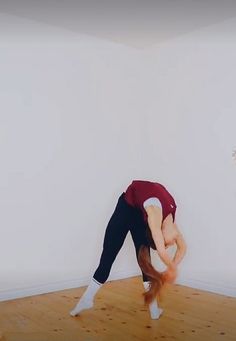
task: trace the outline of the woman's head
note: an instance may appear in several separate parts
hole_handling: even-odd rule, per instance
[[[174,223],[172,218],[168,218],[169,216],[164,220],[162,224],[162,229],[161,227],[163,237],[166,247],[173,245],[176,241],[177,236],[178,232],[177,231],[176,224]]]
[[[176,225],[173,221],[173,219],[172,215],[168,215],[164,220],[161,227],[163,237],[165,244],[166,247],[168,247],[174,244],[175,243],[178,232],[177,231]],[[146,228],[146,237],[148,245],[154,250],[156,250],[156,246],[153,239],[151,231],[147,223]]]

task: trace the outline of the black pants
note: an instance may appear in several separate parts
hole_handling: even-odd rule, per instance
[[[147,225],[143,218],[141,210],[136,209],[127,203],[124,198],[124,193],[122,193],[118,200],[116,207],[110,219],[106,229],[105,234],[103,245],[103,250],[101,256],[99,265],[97,269],[94,274],[93,278],[100,283],[104,283],[107,279],[110,273],[111,268],[115,259],[121,248],[124,242],[128,232],[130,231],[132,239],[134,243],[136,253],[136,257],[138,257],[138,252],[141,245],[149,246],[146,236],[145,229],[146,231]],[[141,268],[143,279],[143,281],[148,281],[148,278],[143,272]],[[149,250],[149,256],[150,254],[150,247]]]

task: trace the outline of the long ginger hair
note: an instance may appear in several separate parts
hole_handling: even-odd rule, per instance
[[[151,232],[149,228],[146,229],[146,234],[147,240],[149,245],[141,245],[138,255],[138,261],[139,265],[144,273],[146,274],[150,282],[149,290],[144,293],[143,294],[145,303],[148,304],[152,302],[157,296],[160,298],[161,293],[164,286],[165,282],[164,278],[161,272],[159,272],[155,269],[151,263],[151,260],[149,252],[149,246],[153,249],[156,250],[156,247],[152,237]]]

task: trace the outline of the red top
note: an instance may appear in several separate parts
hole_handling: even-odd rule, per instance
[[[147,221],[147,213],[143,206],[144,201],[151,197],[157,197],[161,203],[162,207],[163,220],[170,214],[172,214],[174,222],[175,217],[176,207],[177,207],[174,199],[164,186],[158,183],[154,182],[139,180],[134,180],[128,187],[125,193],[124,197],[127,203],[134,207],[141,209],[143,214],[144,220]]]

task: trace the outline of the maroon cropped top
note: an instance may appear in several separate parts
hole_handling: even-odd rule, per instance
[[[159,183],[141,180],[134,180],[128,187],[125,193],[124,197],[127,203],[136,208],[140,209],[143,214],[144,220],[147,221],[147,213],[143,205],[144,201],[145,201],[151,197],[156,197],[160,201],[162,208],[163,220],[170,214],[172,214],[174,222],[175,218],[175,214],[177,206],[174,199],[164,186]]]

